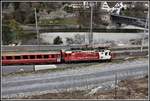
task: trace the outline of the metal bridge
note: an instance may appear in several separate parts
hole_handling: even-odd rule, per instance
[[[144,27],[148,28],[148,24],[146,19],[135,18],[133,17],[123,16],[115,14],[111,14],[110,16],[113,23],[117,24],[121,26],[121,24],[134,25],[135,26],[142,27],[146,28]],[[145,24],[146,24],[146,25],[145,26]]]

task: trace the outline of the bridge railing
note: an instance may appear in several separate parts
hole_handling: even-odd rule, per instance
[[[123,23],[131,25],[133,25],[141,27],[145,27],[146,21],[146,19],[135,18],[133,17],[124,16],[113,14],[111,14],[111,18],[112,22],[117,23]],[[147,27],[148,29],[148,25],[147,23]]]

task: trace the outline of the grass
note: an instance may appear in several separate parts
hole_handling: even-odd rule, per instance
[[[76,18],[70,18],[68,19],[64,19],[59,21],[61,25],[62,24],[71,24],[76,25],[77,23],[78,25],[77,20]]]
[[[76,18],[67,18],[63,19],[55,19],[49,20],[51,19],[46,20],[48,19],[42,20],[41,21],[39,24],[42,25],[48,25],[46,24],[51,25],[56,25],[54,24],[59,25],[71,25],[69,24],[73,25],[77,25],[78,23],[78,19]]]

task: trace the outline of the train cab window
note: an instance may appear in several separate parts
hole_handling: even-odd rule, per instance
[[[54,55],[51,55],[51,58],[54,58]]]
[[[30,59],[35,59],[35,57],[36,56],[32,55],[31,54]]]
[[[28,56],[24,55],[26,56],[23,56],[23,59],[28,59]]]
[[[48,58],[49,56],[48,55],[44,55],[44,58]]]
[[[38,60],[39,59],[43,57],[41,55],[37,55]]]
[[[15,59],[21,59],[21,57],[19,56],[15,56]]]
[[[107,55],[107,52],[104,54]]]

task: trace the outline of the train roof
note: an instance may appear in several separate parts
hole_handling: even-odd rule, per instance
[[[70,51],[98,51],[109,50],[109,48],[105,47],[100,47],[94,48],[88,47],[90,48],[75,48],[67,49]],[[67,50],[66,50],[66,51],[67,51]]]
[[[60,52],[2,52],[2,56],[10,56],[23,55],[39,55],[44,54],[42,55],[47,54],[60,54]]]

